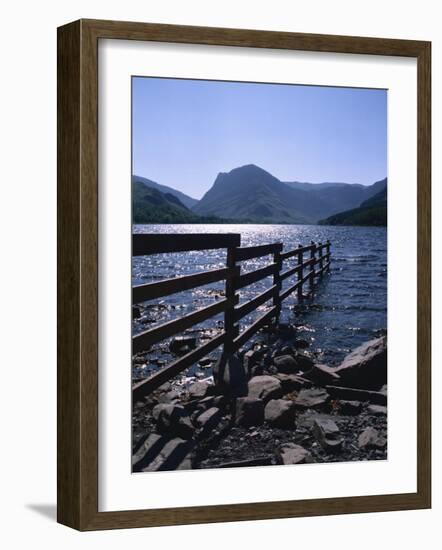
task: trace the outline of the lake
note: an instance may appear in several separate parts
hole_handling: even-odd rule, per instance
[[[283,303],[281,320],[298,325],[299,336],[310,341],[310,349],[318,354],[321,360],[330,364],[338,364],[351,349],[374,337],[387,328],[387,230],[383,227],[349,227],[306,225],[134,225],[133,233],[240,233],[242,246],[249,246],[277,242],[284,242],[284,250],[291,250],[300,244],[307,245],[310,241],[323,242],[330,239],[332,258],[330,274],[325,276],[317,288],[313,297],[299,305],[294,294]],[[133,284],[140,284],[225,266],[225,251],[219,250],[157,255],[133,258],[132,265]],[[223,282],[180,293],[149,304],[145,303],[141,308],[141,318],[133,322],[133,333],[153,327],[158,323],[178,317],[210,304],[222,297]],[[240,291],[240,304],[272,285],[270,277]],[[166,358],[160,361],[157,354],[152,359],[151,364],[134,370],[135,378],[147,375],[145,371],[155,370],[155,360],[160,367],[167,360],[167,350],[164,346],[161,351]],[[214,333],[222,329],[222,315],[203,323],[199,328]],[[241,263],[245,273],[269,263],[270,256]],[[241,321],[243,329],[271,306],[269,302]],[[296,265],[289,260],[284,263],[284,270]],[[296,281],[290,278],[282,287],[290,286]]]

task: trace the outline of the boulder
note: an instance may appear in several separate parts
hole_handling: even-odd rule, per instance
[[[191,469],[192,465],[191,452],[193,448],[193,442],[178,438],[171,439],[157,434],[151,434],[133,457],[133,472],[139,472],[173,470]]]
[[[188,389],[188,394],[190,399],[202,399],[212,394],[214,389],[214,386],[206,380],[202,381],[198,381],[193,383]]]
[[[222,417],[222,413],[220,409],[216,407],[211,407],[202,413],[196,418],[195,423],[198,427],[204,431],[208,431],[212,429],[217,426],[220,421]]]
[[[132,456],[132,467],[133,471],[141,471],[142,467],[147,465],[158,453],[167,439],[159,434],[155,433],[151,433],[136,449]]]
[[[297,360],[292,355],[284,354],[286,355],[280,355],[273,358],[273,364],[276,368],[279,373],[293,374],[299,371]]]
[[[308,371],[312,369],[314,365],[314,363],[313,359],[306,354],[304,353],[297,353],[296,358],[297,363],[298,365],[298,369],[304,372]]]
[[[386,438],[380,436],[378,431],[372,427],[368,427],[359,435],[358,442],[359,448],[364,449],[382,449],[386,447],[387,442]]]
[[[387,407],[382,405],[370,404],[367,408],[368,413],[376,416],[387,415]]]
[[[313,422],[313,434],[317,440],[325,450],[335,452],[341,449],[343,440],[338,427],[334,421],[330,419],[316,418]]]
[[[241,397],[236,400],[236,414],[235,421],[236,425],[245,427],[258,426],[262,425],[264,421],[264,404],[261,399],[249,397]]]
[[[248,384],[248,396],[252,398],[262,399],[265,404],[271,399],[276,399],[282,396],[282,386],[280,381],[273,376],[265,375],[253,377]]]
[[[192,438],[194,431],[194,427],[187,412],[183,406],[173,403],[162,403],[154,406],[152,413],[155,420],[158,432],[162,434],[175,435],[184,439],[188,439]]]
[[[311,386],[311,381],[301,376],[293,374],[288,374],[278,373],[273,376],[280,381],[282,386],[283,393],[289,393],[293,391],[298,391],[303,388],[307,388]]]
[[[165,393],[161,393],[157,399],[158,403],[173,403],[180,400],[180,394],[175,390],[171,390]]]
[[[358,401],[345,400],[341,400],[339,403],[339,412],[344,415],[357,415],[361,413],[362,409],[362,403]]]
[[[334,372],[339,375],[341,380],[339,385],[370,390],[377,390],[387,382],[387,338],[384,336],[365,343],[357,348],[345,358],[341,365],[335,368]]]
[[[252,368],[257,365],[262,358],[264,354],[264,350],[260,347],[258,348],[254,348],[246,352],[243,357],[243,364],[246,371],[250,376]]]
[[[239,397],[246,396],[248,390],[247,385],[248,379],[248,375],[244,367],[243,363],[236,354],[229,357],[223,354],[216,363],[213,369],[213,375],[217,391],[229,397]]]
[[[294,443],[285,443],[280,449],[280,454],[282,462],[286,465],[295,464],[302,464],[311,461],[311,457],[310,453],[306,449],[301,446]]]
[[[369,402],[381,405],[387,405],[387,398],[386,394],[379,392],[359,389],[355,388],[351,388],[336,386],[326,385],[326,389],[332,398],[348,400],[355,400],[363,402]]]
[[[295,426],[295,406],[292,401],[281,399],[274,399],[269,401],[265,407],[264,414],[265,420],[270,426],[283,429],[294,428]]]
[[[294,402],[297,407],[305,409],[322,407],[327,404],[330,398],[329,394],[325,389],[319,388],[313,388],[309,389],[302,389],[299,393]]]
[[[173,353],[177,355],[181,355],[189,352],[190,350],[195,349],[197,340],[195,336],[177,336],[179,337],[174,337],[171,341],[169,345],[169,350]]]
[[[314,364],[312,368],[306,372],[303,373],[303,377],[307,378],[319,386],[339,384],[340,376],[335,372],[335,368],[322,364]]]

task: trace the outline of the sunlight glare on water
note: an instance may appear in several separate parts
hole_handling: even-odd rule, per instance
[[[340,361],[347,352],[377,335],[387,328],[387,229],[382,227],[344,227],[296,225],[222,224],[201,225],[197,224],[165,225],[134,225],[134,233],[241,233],[241,245],[246,246],[282,242],[286,251],[313,241],[320,242],[331,241],[332,261],[330,275],[326,276],[318,287],[313,298],[298,306],[296,299],[293,295],[285,301],[281,319],[301,326],[299,334],[310,341],[312,350],[318,352],[327,363],[334,364]],[[133,285],[224,267],[226,258],[226,250],[210,250],[158,255],[133,258],[132,268]],[[134,333],[142,330],[210,304],[223,296],[224,283],[220,282],[170,296],[148,305],[140,322],[134,323]],[[272,285],[270,277],[240,291],[240,302],[248,300]],[[256,269],[270,263],[272,257],[268,256],[241,263],[244,272]],[[271,306],[270,301],[243,320],[245,327]],[[205,326],[219,328],[222,315],[206,322]],[[284,270],[294,266],[294,260],[284,262]],[[296,279],[288,279],[282,289],[293,284]],[[155,310],[155,317],[150,313]]]

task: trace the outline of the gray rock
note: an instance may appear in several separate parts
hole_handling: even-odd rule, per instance
[[[180,400],[180,395],[176,390],[172,390],[170,391],[165,393],[161,393],[158,398],[158,403],[173,403]]]
[[[372,427],[368,427],[359,435],[358,442],[359,448],[364,449],[382,449],[386,447],[387,441],[385,438],[380,436],[378,431]]]
[[[175,435],[184,439],[188,439],[192,438],[194,431],[194,427],[187,412],[183,406],[174,403],[166,404],[162,403],[155,406],[153,409],[152,413],[155,420],[158,432],[162,434]]]
[[[367,408],[367,412],[376,416],[387,415],[387,407],[380,405],[370,404]]]
[[[140,471],[143,464],[142,463],[143,459],[147,454],[147,458],[144,460],[146,464],[155,457],[157,453],[155,447],[157,448],[157,452],[161,447],[160,442],[165,440],[164,436],[159,435],[161,434],[151,433],[145,440],[137,449],[132,458],[132,463],[133,471]],[[151,459],[149,461],[149,454],[151,455]]]
[[[293,374],[288,374],[278,373],[273,376],[281,382],[283,393],[285,394],[293,391],[297,391],[303,388],[307,388],[312,385],[311,381],[301,376]]]
[[[384,336],[365,343],[357,348],[343,360],[340,366],[336,367],[335,371],[341,378],[340,385],[363,389],[374,390],[378,389],[387,382],[387,338]]]
[[[196,418],[195,422],[198,427],[204,431],[209,431],[216,427],[222,418],[222,414],[221,410],[216,407],[212,407],[202,413]]]
[[[283,464],[287,465],[294,464],[302,464],[307,462],[311,462],[311,457],[310,453],[306,449],[299,445],[292,443],[286,443],[281,447],[280,452],[281,457]]]
[[[243,363],[236,354],[229,357],[224,355],[218,360],[213,369],[213,374],[217,391],[229,397],[241,397],[247,395],[247,390],[248,374],[245,369]]]
[[[296,355],[296,359],[298,366],[299,370],[303,371],[304,372],[311,370],[314,365],[314,360],[305,353],[299,353]]]
[[[248,384],[248,396],[252,398],[261,399],[266,403],[271,399],[276,399],[282,396],[282,388],[281,384],[279,380],[273,376],[265,375],[253,377]]]
[[[296,373],[299,369],[297,360],[293,356],[289,355],[281,355],[273,358],[273,363],[277,370],[277,371],[281,373],[292,374]]]
[[[339,411],[341,414],[348,415],[357,415],[361,413],[362,409],[362,403],[358,401],[341,400],[339,403]]]
[[[340,450],[343,440],[338,427],[335,422],[330,419],[316,418],[313,422],[313,434],[317,440],[325,450],[334,452]]]
[[[302,373],[304,377],[309,379],[316,384],[320,386],[330,384],[330,385],[339,384],[340,376],[335,372],[335,368],[322,364],[314,364],[312,368],[306,372]]]
[[[315,408],[322,407],[328,403],[330,397],[327,391],[321,388],[313,388],[309,389],[302,389],[299,393],[295,400],[295,405],[298,407],[307,409],[310,408]]]
[[[207,381],[197,381],[192,384],[188,389],[189,398],[194,399],[202,399],[208,396],[213,392],[214,386]]]
[[[295,405],[292,401],[281,399],[275,399],[269,401],[265,407],[264,414],[265,420],[270,426],[285,429],[295,427]]]
[[[326,385],[326,389],[332,398],[348,400],[355,400],[363,402],[369,402],[381,405],[387,405],[387,398],[386,394],[379,392],[359,389],[355,388],[351,388],[336,386]]]
[[[191,469],[192,465],[191,452],[193,448],[193,443],[179,438],[168,439],[168,438],[159,436],[156,434],[151,434],[144,444],[133,458],[134,463],[133,467],[133,471],[142,471],[140,472],[155,471],[174,470]]]
[[[171,341],[169,345],[169,349],[172,353],[180,355],[186,353],[191,350],[195,348],[197,339],[193,336],[177,336],[179,337],[174,337]]]
[[[264,421],[264,402],[260,399],[248,397],[243,397],[236,400],[236,414],[235,421],[236,425],[245,427],[258,426],[262,425]]]

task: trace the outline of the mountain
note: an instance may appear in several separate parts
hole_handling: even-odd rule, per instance
[[[337,214],[320,221],[319,224],[324,225],[350,225],[373,226],[387,226],[387,178],[375,183],[378,192],[366,200],[362,202],[358,208],[351,209]]]
[[[189,209],[174,195],[170,193],[163,193],[157,189],[146,186],[144,183],[136,180],[132,182],[132,194],[133,224],[139,224],[160,223],[167,224],[172,223],[176,224],[187,223],[199,224],[200,223],[237,223],[236,220],[225,219],[212,216],[201,216],[193,212]]]
[[[177,190],[140,176],[134,175],[132,178],[132,182],[138,182],[143,184],[148,187],[155,189],[161,192],[166,194],[168,193],[178,198],[181,203],[186,207],[190,209],[199,201]]]
[[[308,223],[312,221],[312,214],[305,211],[309,198],[308,193],[292,189],[263,169],[252,164],[233,169],[227,173],[219,173],[213,185],[193,209],[197,214],[212,215],[221,215],[240,219],[245,218],[255,222],[266,223]]]
[[[384,180],[369,186],[365,186],[360,184],[352,184],[327,182],[316,184],[301,182],[285,182],[294,189],[301,189],[311,193],[311,197],[317,200],[324,201],[327,203],[329,210],[323,217],[327,217],[359,206],[365,200],[376,194],[385,184]]]
[[[341,183],[312,184],[299,182],[283,182],[258,166],[252,164],[233,169],[227,173],[219,173],[212,187],[192,209],[196,213],[203,215],[225,216],[230,218],[245,219],[260,223],[315,223],[319,220],[344,210],[358,206],[362,201],[369,198],[379,190],[376,183],[372,186],[352,185]]]

